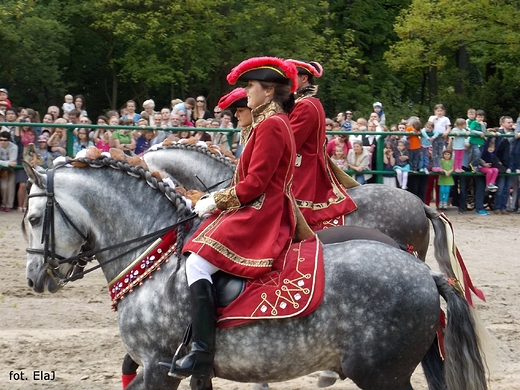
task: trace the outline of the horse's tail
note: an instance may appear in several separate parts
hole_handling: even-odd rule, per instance
[[[437,286],[439,292],[446,302],[447,306],[447,321],[444,335],[445,375],[447,389],[452,390],[487,390],[486,371],[484,367],[484,363],[479,348],[479,341],[476,332],[475,324],[472,317],[469,304],[459,292],[458,290],[451,286],[443,275],[432,271],[431,273]],[[440,357],[432,359],[440,359]]]
[[[439,265],[440,270],[450,278],[455,278],[455,274],[452,265],[448,245],[448,235],[445,224],[441,221],[439,213],[435,210],[427,205],[423,205],[424,207],[425,214],[432,224],[434,231],[434,251],[435,257]]]
[[[439,265],[440,270],[450,278],[455,279],[459,282],[463,293],[471,306],[473,306],[471,291],[482,300],[486,301],[483,292],[474,286],[471,279],[465,264],[454,240],[454,235],[451,223],[445,215],[436,211],[425,204],[424,209],[427,217],[431,222],[435,233],[434,238],[434,249],[435,257]]]

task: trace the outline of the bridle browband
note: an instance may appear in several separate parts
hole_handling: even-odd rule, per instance
[[[174,224],[141,237],[134,238],[126,241],[97,250],[82,251],[77,255],[66,258],[56,253],[55,226],[54,227],[55,213],[56,208],[67,225],[71,226],[85,242],[88,240],[88,235],[82,232],[65,212],[55,198],[54,189],[54,169],[48,169],[47,174],[46,193],[32,194],[28,195],[29,198],[46,196],[46,206],[44,215],[42,237],[41,241],[44,245],[43,249],[26,248],[26,252],[32,254],[38,254],[43,256],[44,260],[44,266],[49,276],[54,280],[56,284],[62,287],[70,281],[73,281],[81,278],[85,275],[137,249],[151,244],[159,237],[165,234],[169,231],[197,217],[197,213],[192,213]],[[96,255],[100,253],[119,248],[142,240],[143,242],[122,253],[91,268],[84,270],[85,266],[92,261],[97,260]],[[60,265],[67,263],[74,265],[68,275],[63,275],[59,270]]]

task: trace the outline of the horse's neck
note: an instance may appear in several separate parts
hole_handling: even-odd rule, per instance
[[[123,176],[121,172],[103,169],[100,173],[93,169],[90,176],[80,176],[79,182],[83,180],[82,187],[74,191],[74,195],[82,208],[86,210],[89,240],[88,249],[99,250],[134,239],[138,239],[148,234],[159,230],[175,223],[177,216],[176,209],[168,199],[160,192],[151,188],[145,180]],[[102,266],[107,281],[113,280],[118,274],[135,260],[150,244],[136,248],[145,241],[141,240],[117,248],[102,252],[97,255],[98,260],[102,263],[123,253],[129,251],[120,258]]]

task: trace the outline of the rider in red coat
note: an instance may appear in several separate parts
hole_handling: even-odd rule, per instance
[[[287,114],[295,104],[292,94],[297,86],[297,71],[293,64],[282,59],[270,57],[248,59],[236,66],[227,77],[231,85],[240,80],[249,82],[246,88],[248,107],[252,109],[253,119],[251,132],[239,161],[233,182],[231,187],[200,199],[195,206],[195,212],[201,216],[211,214],[184,247],[184,252],[191,252],[186,262],[186,271],[190,293],[193,328],[193,340],[190,353],[180,360],[171,362],[169,375],[180,378],[192,375],[199,380],[206,380],[211,377],[215,346],[215,296],[211,276],[220,269],[226,272],[248,278],[254,278],[271,270],[272,263],[290,244],[295,233],[297,209],[292,196],[291,186],[294,169],[296,149]]]
[[[315,97],[319,87],[312,85],[314,77],[321,77],[323,71],[320,63],[289,60],[288,61],[294,63],[298,71],[298,88],[295,107],[289,115],[290,122],[295,138],[297,153],[293,185],[293,192],[298,206],[308,224],[314,231],[329,227],[343,224],[343,216],[355,210],[357,206],[347,193],[346,189],[359,185],[356,181],[346,174],[333,163],[326,153],[326,119],[323,107],[319,99]]]

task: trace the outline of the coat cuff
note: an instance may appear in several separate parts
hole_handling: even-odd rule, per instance
[[[240,207],[241,204],[236,194],[236,187],[232,187],[219,191],[214,194],[214,198],[217,208],[221,210],[235,209]]]

